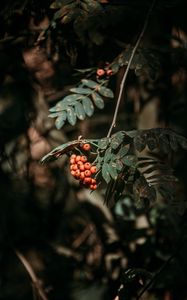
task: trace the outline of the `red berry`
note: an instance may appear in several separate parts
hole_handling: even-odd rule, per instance
[[[92,190],[96,190],[97,189],[97,185],[95,183],[94,185],[90,185],[90,189]]]
[[[83,162],[87,162],[87,157],[85,156],[81,156],[81,161]]]
[[[94,185],[96,184],[96,180],[94,179],[92,179],[91,184]]]
[[[89,151],[91,148],[90,144],[86,143],[87,144],[84,144],[82,148],[84,149],[82,150]]]
[[[80,174],[81,174],[80,170],[76,170],[75,172],[75,176],[77,179],[80,178]]]
[[[80,172],[80,179],[84,179],[85,177],[85,176],[84,172]]]
[[[88,170],[91,168],[91,164],[88,162],[87,161],[84,165],[85,169]]]
[[[114,72],[110,69],[109,68],[106,72],[108,76],[111,76],[113,73]]]
[[[81,160],[81,156],[79,154],[75,159],[76,163],[77,162]]]
[[[76,158],[76,154],[72,154],[70,157],[70,159],[75,159]]]
[[[85,177],[83,181],[83,184],[90,184],[91,182],[91,177]]]
[[[70,164],[75,164],[76,161],[75,158],[71,158],[70,160]]]
[[[72,170],[71,173],[72,176],[75,176],[75,172],[77,172]]]
[[[91,176],[91,172],[88,170],[87,170],[84,172],[85,176],[86,177],[90,177]]]
[[[85,169],[84,165],[82,164],[83,165],[79,165],[79,167],[80,171],[84,171]]]
[[[72,167],[73,172],[74,171],[78,170],[78,168],[77,164],[73,164]]]
[[[97,170],[96,166],[91,166],[90,170],[92,174],[94,174],[98,171]]]
[[[99,76],[103,76],[105,73],[106,72],[102,69],[98,69],[97,72],[98,77]]]

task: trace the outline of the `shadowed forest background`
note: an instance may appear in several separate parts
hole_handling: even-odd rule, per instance
[[[39,0],[2,0],[0,11],[0,275],[0,300],[132,300],[136,299],[153,300],[187,300],[187,226],[186,211],[187,179],[186,175],[187,163],[186,153],[187,147],[187,29],[185,0],[156,0],[152,8],[147,26],[131,65],[123,91],[114,132],[135,130],[141,134],[141,130],[146,130],[145,145],[142,146],[144,135],[137,136],[135,144],[135,153],[140,152],[144,157],[151,154],[154,159],[159,159],[170,165],[178,181],[173,180],[173,175],[164,178],[163,184],[165,188],[160,193],[150,188],[146,181],[137,181],[136,175],[132,179],[125,174],[115,180],[111,175],[111,181],[107,184],[102,180],[95,192],[80,186],[70,173],[68,155],[63,155],[54,161],[42,164],[41,159],[56,147],[77,139],[80,135],[85,139],[100,139],[105,138],[111,125],[121,82],[127,67],[134,46],[146,20],[152,1],[146,0],[119,1],[115,0]],[[105,96],[96,104],[92,113],[85,109],[83,121],[78,113],[75,122],[70,115],[66,123],[61,119],[54,119],[60,114],[52,109],[85,77],[101,84],[103,79],[108,83],[107,87],[114,93],[114,98]],[[111,65],[112,75],[107,77],[98,75],[98,70],[103,70]],[[162,134],[157,128],[172,130]],[[173,131],[181,136],[177,142]],[[162,169],[158,174],[162,182],[162,173],[166,170]],[[104,149],[103,139],[99,146]],[[160,142],[155,146],[157,136]],[[155,147],[162,150],[154,152]]]

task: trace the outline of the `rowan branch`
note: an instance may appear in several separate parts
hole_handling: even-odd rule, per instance
[[[113,118],[111,125],[108,132],[107,137],[110,137],[111,133],[113,129],[116,125],[116,121],[118,113],[119,107],[121,101],[122,95],[129,70],[134,56],[139,45],[147,27],[150,16],[153,8],[156,2],[156,0],[153,0],[151,5],[148,11],[143,27],[141,32],[139,36],[133,49],[128,63],[122,79],[120,84],[120,88],[117,100],[117,102]]]
[[[38,294],[42,300],[48,300],[48,299],[41,285],[41,283],[37,276],[36,275],[32,267],[25,257],[24,256],[24,255],[17,250],[15,250],[15,253],[16,255],[23,265],[28,273],[32,281],[33,285],[38,293]]]

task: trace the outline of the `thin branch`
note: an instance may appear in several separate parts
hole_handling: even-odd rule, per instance
[[[45,292],[42,287],[40,281],[37,277],[31,265],[30,264],[22,254],[17,250],[15,250],[15,252],[17,256],[21,262],[23,264],[31,279],[34,287],[38,294],[42,300],[48,300],[47,296],[46,296]]]
[[[116,125],[116,121],[118,113],[119,107],[121,100],[122,95],[124,88],[124,87],[129,70],[134,56],[139,45],[147,27],[150,16],[153,8],[156,2],[156,0],[153,0],[146,17],[142,30],[132,51],[127,67],[124,73],[123,77],[121,81],[119,94],[117,100],[117,102],[112,122],[110,128],[108,132],[107,137],[110,137],[111,133],[113,129]]]

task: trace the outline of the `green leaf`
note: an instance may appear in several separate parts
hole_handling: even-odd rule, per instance
[[[88,88],[85,88],[80,87],[76,88],[71,88],[70,91],[74,93],[83,94],[88,94],[92,93],[92,90]]]
[[[57,129],[61,129],[64,124],[65,124],[66,118],[66,112],[64,111],[62,111],[60,116],[58,116],[55,122],[55,125]]]
[[[109,164],[108,165],[108,170],[111,177],[115,180],[117,179],[118,175],[117,168],[116,167],[116,163],[112,162]]]
[[[112,98],[114,97],[114,94],[112,90],[108,88],[101,86],[99,86],[98,89],[97,89],[100,94],[105,97]]]
[[[116,168],[119,173],[121,171],[123,167],[123,163],[118,159],[116,161]]]
[[[92,98],[95,105],[97,107],[100,109],[103,109],[104,107],[104,101],[103,100],[98,93],[94,92],[93,94],[92,92]]]
[[[110,140],[108,137],[106,137],[101,139],[100,139],[98,143],[98,147],[101,149],[106,149],[109,144]]]
[[[118,153],[117,152],[117,157],[118,155],[120,159],[121,158],[125,156],[128,152],[130,147],[129,143],[128,145],[123,145],[125,146],[122,145]]]
[[[94,111],[94,107],[92,102],[88,97],[84,96],[82,99],[82,104],[84,109],[87,116],[91,117],[93,115]]]
[[[75,111],[72,107],[68,107],[67,110],[67,119],[69,123],[73,126],[76,124],[76,118],[77,120],[76,116]]]
[[[60,116],[62,111],[58,112],[55,112],[48,115],[48,117],[52,118],[56,118],[56,117]]]
[[[102,167],[102,175],[107,184],[109,183],[111,179],[109,171],[109,165],[106,163],[104,163]]]
[[[85,119],[85,112],[83,106],[80,102],[77,102],[74,107],[75,108],[75,112],[78,118],[78,119],[83,120]]]
[[[97,88],[98,87],[98,83],[92,80],[84,79],[80,80],[82,81],[82,83],[88,87],[93,88]]]
[[[122,160],[125,165],[130,167],[135,168],[136,166],[137,161],[137,157],[133,155],[127,155],[123,157]]]
[[[65,5],[69,4],[73,2],[73,0],[61,0],[59,1],[54,1],[50,6],[51,9],[56,9],[60,8],[64,5]]]
[[[105,151],[104,160],[104,162],[108,162],[113,159],[115,155],[113,154],[111,150],[113,149],[109,148]]]
[[[113,150],[114,148],[114,150],[118,148],[121,143],[123,142],[124,138],[124,133],[120,132],[118,132],[112,136],[111,139],[111,146]]]

